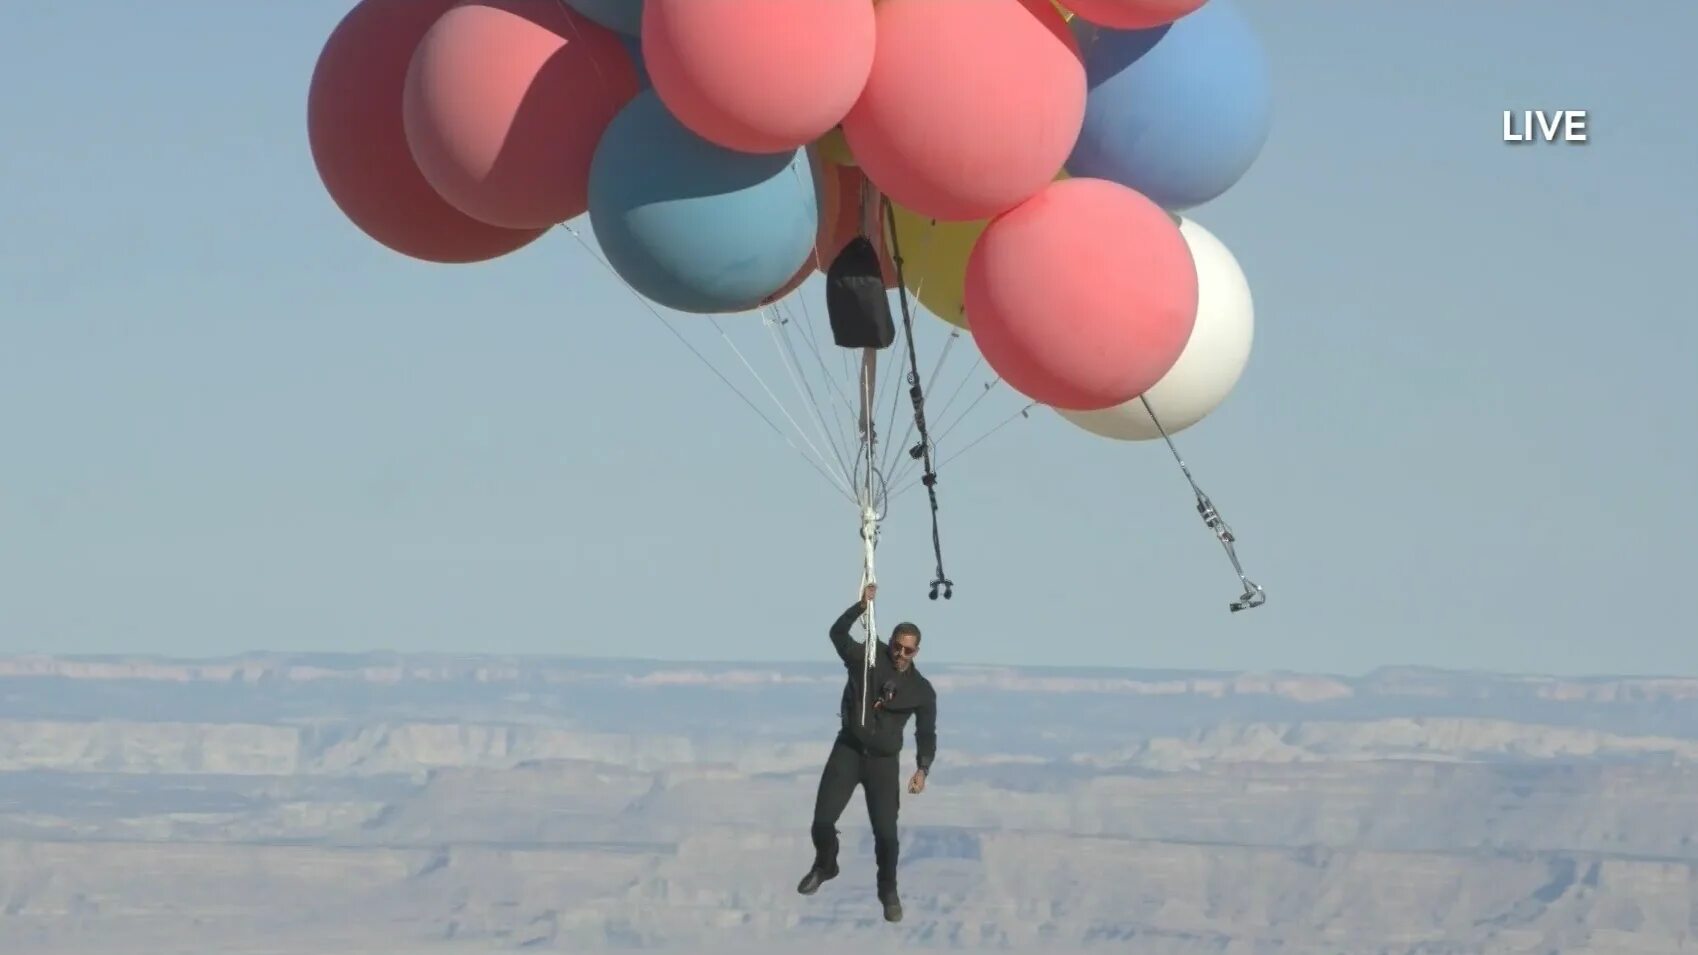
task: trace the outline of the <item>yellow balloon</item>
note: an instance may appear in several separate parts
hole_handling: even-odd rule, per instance
[[[969,329],[964,303],[965,276],[969,257],[976,243],[989,223],[989,219],[957,222],[932,220],[892,202],[897,243],[901,254],[904,284],[928,311],[958,328]],[[1056,177],[1057,181],[1068,177],[1064,169]]]
[[[925,308],[941,319],[963,329],[967,328],[963,299],[967,260],[976,242],[988,224],[988,220],[956,222],[932,220],[892,202],[897,243],[901,255],[904,284]]]
[[[850,166],[855,166],[856,162],[843,134],[841,127],[835,127],[817,141],[817,145],[820,155],[826,160],[837,165]]]

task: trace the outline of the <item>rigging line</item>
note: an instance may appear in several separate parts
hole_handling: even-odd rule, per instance
[[[821,376],[841,403],[844,414],[828,413],[815,394],[813,384],[805,370],[805,363],[800,359],[791,336],[791,326],[794,321],[793,314],[780,303],[776,303],[771,307],[782,317],[776,327],[778,336],[795,367],[795,374],[806,384],[817,415],[828,432],[828,440],[842,461],[847,462],[846,449],[853,446],[853,437],[847,423],[853,412],[836,383],[825,368],[824,359],[815,348],[814,354],[822,372]],[[845,478],[849,478],[851,467],[844,462]]]
[[[1206,525],[1220,542],[1244,588],[1243,594],[1229,605],[1231,612],[1237,612],[1262,606],[1266,600],[1265,591],[1246,576],[1235,550],[1236,537],[1208,496],[1198,485],[1168,432],[1155,414],[1146,396],[1140,395],[1139,400],[1155,425],[1194,492],[1197,510]]]
[[[940,445],[962,424],[969,418],[974,408],[993,392],[1001,378],[994,378],[982,385],[978,394],[960,413],[953,421],[947,423],[936,439],[936,443]],[[914,471],[911,462],[907,467],[903,468],[897,476],[898,483],[905,482]],[[966,384],[965,378],[961,386]]]
[[[952,327],[950,332],[925,384],[925,392],[934,392],[943,367],[959,337],[958,330]],[[909,438],[914,434],[911,421],[903,435],[901,440],[886,450],[893,451],[908,447]],[[933,219],[928,227],[921,250],[929,247],[935,235],[937,221]],[[905,280],[898,278],[902,290],[898,293],[904,308],[908,307]],[[925,282],[923,275],[913,291],[914,301],[918,300]],[[891,240],[893,247],[896,243],[894,222],[891,224]],[[896,466],[895,460],[887,460],[884,467],[894,470]],[[898,268],[899,277],[902,269]]]
[[[888,472],[894,468],[895,460],[893,455],[906,445],[909,435],[905,433],[900,441],[887,444],[881,466]],[[923,259],[935,241],[937,229],[937,219],[929,219],[918,251]],[[896,411],[902,389],[895,384],[889,388],[891,403],[886,435],[894,432]],[[917,302],[921,299],[928,276],[922,274],[912,290],[912,295]],[[910,341],[906,337],[901,344],[903,352],[898,359],[898,367],[905,362]],[[931,391],[936,377],[934,372],[933,379],[926,384],[926,389]],[[901,276],[898,284],[906,289],[906,276]],[[881,239],[884,238],[881,222]],[[895,265],[893,257],[891,265]]]
[[[809,456],[792,440],[790,436],[765,413],[686,337],[646,298],[639,293],[569,224],[561,223],[560,227],[572,235],[590,256],[607,270],[646,311],[664,327],[776,434],[836,489],[841,493],[847,493],[841,484],[817,461]]]
[[[790,324],[798,326],[798,333],[809,346],[821,371],[821,379],[829,386],[848,417],[853,417],[856,413],[842,385],[831,373],[827,367],[820,348],[814,335],[807,324],[811,319],[806,311],[805,299],[801,300],[804,320],[796,320],[786,298],[772,306],[786,317],[783,329],[788,344]],[[792,345],[792,357],[794,352]]]
[[[872,349],[862,349],[862,372],[859,384],[862,411],[857,425],[860,433],[860,442],[857,454],[857,479],[864,473],[864,482],[861,486],[863,507],[872,509],[874,502],[874,486],[873,479],[877,441],[873,410],[873,401],[876,390],[877,352]]]
[[[926,391],[933,391],[942,370],[943,366],[959,337],[952,334],[946,341],[933,368],[925,387]],[[901,445],[907,447],[908,440],[914,431],[914,422],[910,422],[910,427],[905,431]],[[946,435],[939,435],[937,439],[930,439],[934,445],[936,440],[940,440]],[[908,464],[911,472],[912,464]]]
[[[763,308],[763,322],[767,327],[781,361],[799,395],[808,403],[822,442],[829,447],[840,468],[845,484],[853,481],[850,469],[842,449],[838,446],[827,429],[812,387],[799,373],[794,361],[795,355],[787,335],[781,331],[781,324],[774,308],[770,305]]]
[[[946,439],[949,434],[968,418],[974,408],[993,392],[1001,381],[1000,377],[994,377],[982,385],[979,393],[975,398],[953,421],[946,425],[938,440]]]
[[[919,434],[918,453],[924,459],[925,469],[922,479],[928,493],[932,526],[932,538],[936,560],[936,577],[932,583],[929,596],[935,600],[941,592],[945,599],[952,599],[953,584],[944,573],[938,517],[938,503],[936,489],[937,474],[932,461],[932,450],[927,431],[924,408],[924,399],[913,341],[912,316],[902,272],[903,262],[896,230],[894,207],[886,197],[881,197],[885,222],[891,244],[891,258],[896,270],[904,333],[908,340],[909,371],[908,376],[916,426]]]
[[[939,467],[953,462],[1015,421],[1029,417],[1031,410],[1040,406],[1039,402],[1031,402],[1007,417],[957,451],[939,461]],[[894,501],[913,488],[921,485],[918,480],[902,485],[890,499]]]
[[[838,382],[831,376],[824,357],[813,347],[813,358],[820,368],[820,374],[835,401],[822,401],[815,397],[815,404],[830,434],[833,449],[842,449],[841,454],[848,458],[847,450],[857,446],[854,431],[854,413]],[[791,318],[787,318],[779,328],[779,333],[796,367],[796,373],[806,382],[810,378],[791,338]],[[852,474],[852,464],[845,464],[844,475]],[[824,404],[833,404],[828,412]]]
[[[973,364],[965,374],[950,397],[945,403],[939,413],[939,419],[947,417],[948,411],[952,408],[962,392],[983,363],[983,357],[981,353],[976,356]]]
[[[894,434],[896,425],[896,415],[901,393],[900,387],[892,386],[889,390],[889,406],[884,433],[887,437]],[[896,449],[901,447],[901,442],[892,442],[887,440],[881,463],[882,470],[888,474],[892,469],[893,455]],[[898,344],[900,350],[896,360],[896,367],[900,368],[907,361],[907,343],[905,339]]]
[[[805,430],[794,418],[787,407],[774,393],[771,388],[716,319],[711,316],[705,316],[727,345],[783,415],[797,431],[798,435],[824,466],[824,457],[807,436]],[[853,495],[846,486],[834,479],[833,484],[853,502]]]
[[[846,363],[846,378],[841,382],[832,374],[823,356],[818,334],[810,329],[806,323],[797,323],[802,326],[799,332],[810,345],[820,372],[820,376],[840,403],[844,413],[840,416],[833,414],[831,418],[836,426],[835,432],[842,436],[844,447],[856,446],[855,423],[861,415],[847,396],[848,367]],[[805,298],[798,298],[805,315],[812,315],[808,312]],[[849,349],[838,349],[844,356],[845,363],[849,361]]]

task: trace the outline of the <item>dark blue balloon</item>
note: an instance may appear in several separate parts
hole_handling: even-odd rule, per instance
[[[1250,24],[1230,0],[1210,0],[1201,8],[1169,25],[1145,30],[1119,31],[1095,27],[1076,17],[1071,21],[1084,55],[1089,87],[1083,130],[1065,167],[1071,176],[1107,179],[1128,186],[1170,210],[1182,210],[1208,202],[1231,188],[1252,167],[1270,131],[1272,106],[1267,58]]]
[[[780,154],[749,154],[721,147],[699,137],[678,122],[650,89],[629,102],[606,129],[592,161],[588,192],[588,211],[593,232],[614,270],[645,298],[676,310],[701,313],[750,310],[789,283],[814,253],[819,213],[812,162],[806,149]]]
[[[566,0],[567,4],[584,16],[610,29],[627,36],[640,37],[643,6],[643,0]]]

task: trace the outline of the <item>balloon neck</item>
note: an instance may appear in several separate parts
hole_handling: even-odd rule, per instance
[[[869,178],[863,177],[861,188],[860,227],[861,234],[869,238],[882,253],[884,245],[883,240],[882,194]]]

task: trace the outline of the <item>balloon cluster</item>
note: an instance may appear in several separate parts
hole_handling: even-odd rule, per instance
[[[987,362],[1008,385],[1098,435],[1154,438],[1139,396],[1155,402],[1170,433],[1196,421],[1226,397],[1248,358],[1251,298],[1230,251],[1180,213],[1223,194],[1250,168],[1268,133],[1267,69],[1253,33],[1228,0],[359,0],[328,39],[311,80],[308,115],[310,148],[327,191],[350,220],[375,240],[407,256],[443,264],[486,261],[523,248],[552,226],[585,216],[611,268],[642,297],[680,312],[743,312],[788,294],[862,233],[884,252],[887,284],[902,282],[932,313],[970,332]],[[894,229],[867,213],[869,194],[890,202]]]

